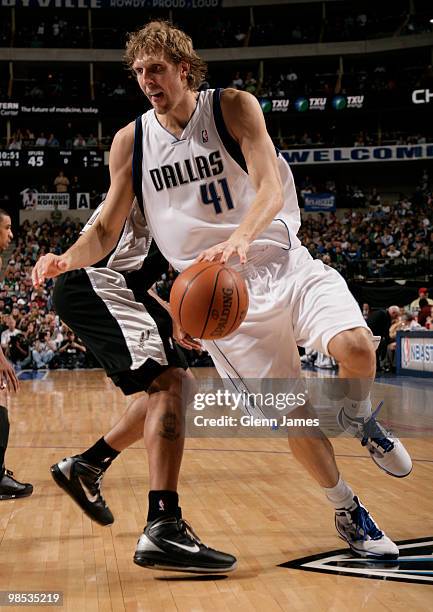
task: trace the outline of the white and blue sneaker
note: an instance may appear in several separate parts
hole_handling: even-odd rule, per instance
[[[363,418],[357,418],[348,416],[343,407],[340,411],[337,416],[338,423],[342,430],[361,440],[361,445],[366,447],[372,459],[378,467],[394,477],[402,478],[408,476],[412,469],[412,461],[410,456],[406,449],[399,439],[395,437],[382,426],[375,418],[383,404],[382,401],[366,422]]]
[[[399,550],[395,543],[381,530],[372,518],[366,508],[360,502],[356,495],[353,499],[353,505],[349,508],[337,509],[335,513],[335,525],[340,538],[346,541],[349,545],[352,551],[358,556],[365,558],[373,558],[387,560],[394,560],[398,558],[399,554]]]

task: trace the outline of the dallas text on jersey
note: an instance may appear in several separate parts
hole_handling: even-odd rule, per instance
[[[221,151],[217,150],[210,153],[208,157],[201,155],[172,164],[174,165],[167,164],[158,168],[154,168],[149,171],[154,186],[157,192],[161,191],[164,187],[168,189],[221,174],[224,170],[224,166],[221,157]]]

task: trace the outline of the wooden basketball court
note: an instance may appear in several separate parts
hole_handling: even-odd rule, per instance
[[[318,610],[343,612],[366,609],[424,611],[433,608],[432,583],[398,582],[368,578],[368,567],[357,577],[281,567],[286,562],[343,548],[333,525],[333,512],[317,486],[294,460],[284,439],[187,438],[181,477],[180,494],[183,513],[206,544],[237,555],[238,569],[227,576],[203,576],[147,570],[132,564],[136,541],[144,526],[147,509],[147,462],[143,444],[137,444],[118,456],[104,479],[104,495],[116,519],[111,527],[96,526],[53,482],[48,469],[53,462],[87,448],[114,424],[126,407],[126,400],[101,371],[76,371],[68,372],[49,372],[45,380],[23,382],[18,396],[10,401],[11,438],[6,460],[18,479],[31,481],[36,489],[30,498],[0,503],[0,591],[63,591],[63,609],[73,611],[237,611],[295,611]],[[356,440],[334,439],[338,462],[343,474],[379,523],[395,541],[433,537],[433,440],[426,424],[426,436],[404,440],[414,460],[414,470],[408,478],[398,480],[378,471]]]

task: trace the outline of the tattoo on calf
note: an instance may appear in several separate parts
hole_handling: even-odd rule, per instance
[[[175,412],[167,412],[159,419],[162,425],[162,429],[158,432],[160,436],[167,439],[171,441],[175,441],[179,438],[180,434],[178,430],[178,420],[177,416]]]

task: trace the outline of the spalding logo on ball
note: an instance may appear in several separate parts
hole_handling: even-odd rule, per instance
[[[217,339],[222,338],[234,332],[246,317],[249,301],[247,288],[245,282],[239,273],[229,267],[218,262],[200,262],[191,266],[178,276],[172,287],[170,297],[170,304],[173,317],[191,337],[205,339]]]

